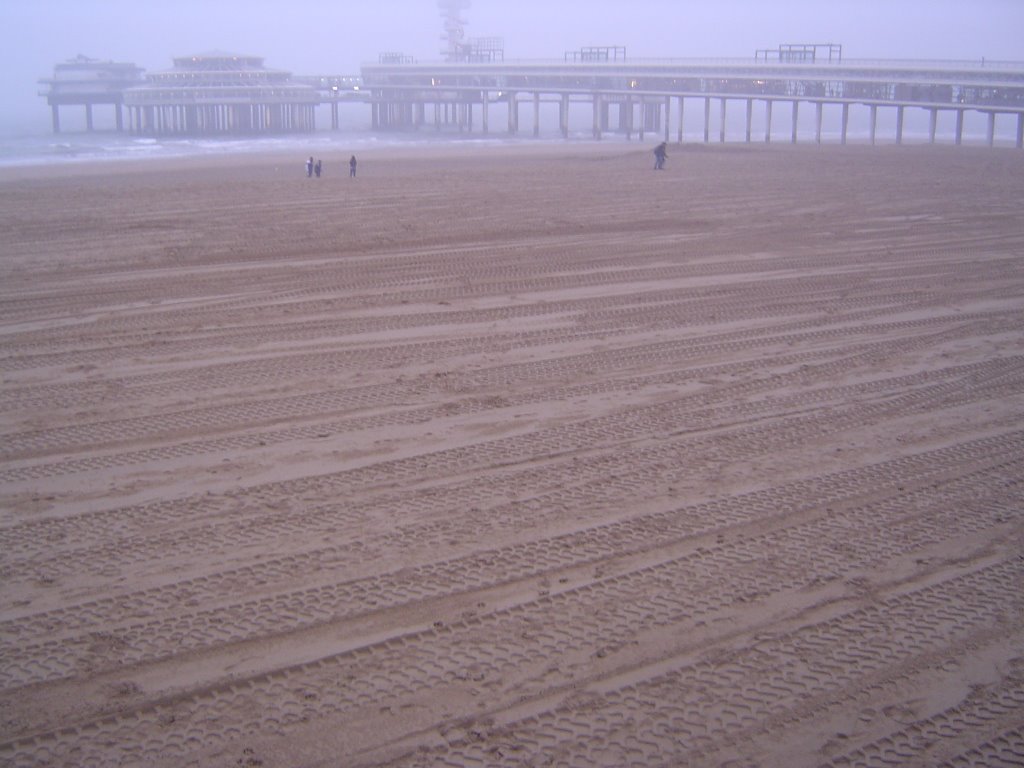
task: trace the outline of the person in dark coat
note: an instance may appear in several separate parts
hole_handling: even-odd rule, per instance
[[[350,169],[350,178],[356,178],[357,161],[354,155],[350,159],[349,163]]]
[[[655,161],[654,170],[663,170],[666,158],[667,158],[667,144],[663,142],[653,150],[655,157]]]
[[[315,174],[317,178],[320,178],[322,170],[322,162],[318,159],[314,167]]]
[[[311,155],[307,161],[306,160],[306,165],[307,177],[312,177],[313,173],[314,165],[314,161]]]

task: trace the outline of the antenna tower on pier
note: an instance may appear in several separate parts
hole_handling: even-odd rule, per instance
[[[444,33],[441,38],[445,43],[445,49],[441,52],[447,61],[458,61],[465,34],[464,30],[465,22],[461,16],[461,11],[471,6],[471,0],[438,0],[438,7],[441,12],[444,26]]]

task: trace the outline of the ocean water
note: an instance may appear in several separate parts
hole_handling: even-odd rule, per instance
[[[112,131],[17,134],[0,135],[0,166],[29,166],[67,163],[263,153],[294,153],[298,158],[339,153],[355,153],[370,148],[464,144],[477,147],[518,145],[532,143],[583,143],[595,141],[587,130],[576,131],[566,140],[557,133],[545,133],[537,140],[525,130],[517,138],[493,132],[486,136],[479,133],[438,132],[424,130],[414,133],[328,132],[288,136],[237,138],[150,138]],[[683,140],[688,143],[702,143],[704,125],[687,120]],[[907,126],[903,141],[908,144],[928,143],[927,128]],[[964,143],[985,144],[986,133],[982,126],[969,126],[964,135]],[[741,143],[744,139],[744,126],[731,121],[727,126],[726,143]],[[790,127],[773,124],[772,143],[782,145],[790,142]],[[880,144],[894,144],[896,134],[891,126],[879,125],[875,140]],[[850,143],[867,143],[870,135],[865,128],[852,126],[847,138]],[[996,146],[1014,145],[1014,132],[1004,129],[996,132]],[[814,127],[800,122],[799,143],[814,143]],[[841,141],[839,131],[826,128],[822,136],[822,143],[837,144]],[[630,143],[619,133],[605,133],[601,143]],[[753,143],[763,143],[764,127],[755,123],[751,137]],[[937,144],[953,144],[952,131],[940,129]],[[662,139],[661,131],[645,132],[644,143],[654,144]],[[716,124],[710,132],[710,143],[718,143],[719,130]],[[672,125],[669,139],[674,143],[678,137],[678,127]]]
[[[99,161],[113,161],[261,153],[293,153],[300,158],[321,154],[345,152],[357,153],[367,148],[420,144],[438,141],[435,137],[394,137],[368,133],[320,133],[282,137],[222,138],[149,138],[111,131],[74,133],[17,135],[0,135],[0,166],[26,166]],[[508,143],[500,139],[473,139],[474,143]]]

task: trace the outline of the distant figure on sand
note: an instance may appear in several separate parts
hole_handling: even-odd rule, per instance
[[[322,170],[322,164],[319,158],[316,162],[314,169],[316,177],[320,178]]]
[[[314,165],[314,160],[311,155],[307,161],[306,160],[306,165],[307,177],[312,177]]]
[[[350,159],[349,163],[350,167],[350,178],[356,178],[357,161],[355,156],[353,155]]]
[[[660,170],[664,169],[665,161],[667,157],[667,144],[664,141],[653,150],[655,157],[655,161],[654,170]]]

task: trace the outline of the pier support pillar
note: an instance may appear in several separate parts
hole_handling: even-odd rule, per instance
[[[60,133],[60,125],[59,108],[57,104],[51,105],[52,127],[54,133]]]
[[[765,117],[766,122],[765,133],[765,144],[770,143],[771,139],[772,104],[774,103],[770,100],[766,100]]]
[[[1017,115],[1016,147],[1018,149],[1024,148],[1024,113]]]
[[[823,105],[821,102],[817,102],[815,106],[816,128],[816,143],[820,145],[822,138],[823,109]]]
[[[484,91],[482,95],[482,108],[481,123],[483,135],[488,135],[489,131],[489,92]]]
[[[569,110],[570,100],[568,94],[563,94],[560,99],[560,107],[559,111],[560,123],[560,133],[563,139],[567,139],[569,135]]]
[[[514,92],[509,92],[509,99],[508,124],[508,133],[513,136],[517,135],[519,120],[518,108],[519,106],[517,97]]]
[[[872,104],[870,107],[869,124],[869,129],[870,143],[874,146],[876,137],[877,115],[877,105]]]
[[[703,135],[704,143],[709,143],[710,129],[710,123],[711,101],[710,97],[705,97],[704,102],[705,102],[704,115],[704,130]]]
[[[989,112],[987,115],[987,145],[990,147],[994,146],[995,124],[996,112]]]
[[[932,107],[929,111],[929,143],[934,144],[936,139],[938,110]]]
[[[720,143],[725,143],[726,135],[726,125],[727,99],[723,97],[720,101],[720,122],[719,139]]]
[[[117,132],[123,132],[124,128],[123,119],[122,108],[121,104],[114,104],[115,114],[115,124]]]
[[[847,139],[849,119],[849,104],[844,103],[842,106],[841,144],[844,145],[847,143]]]
[[[596,140],[600,140],[602,136],[602,102],[600,94],[593,94],[593,138]]]
[[[86,112],[86,125],[87,131],[94,131],[93,120],[93,112],[91,103],[87,103],[85,106]]]
[[[671,97],[666,95],[664,105],[665,114],[664,135],[664,141],[667,143],[670,139],[671,106]]]
[[[904,118],[905,110],[905,106],[899,105],[897,109],[896,141],[897,145],[901,145],[903,141]]]
[[[678,142],[682,145],[684,137],[684,123],[683,119],[684,115],[684,97],[680,96],[678,99],[679,115],[678,138]]]
[[[540,135],[540,92],[535,92],[533,96],[533,137],[537,139]]]
[[[745,120],[745,142],[749,144],[751,142],[752,128],[753,99],[746,99]]]
[[[641,129],[641,138],[643,138],[643,132],[649,132],[656,135],[662,128],[661,103],[657,102],[642,102],[643,115]]]
[[[955,138],[955,144],[958,146],[962,144],[965,110],[958,108],[956,117]]]
[[[798,139],[798,121],[799,101],[794,100],[792,106],[792,128],[791,143],[796,144]]]

